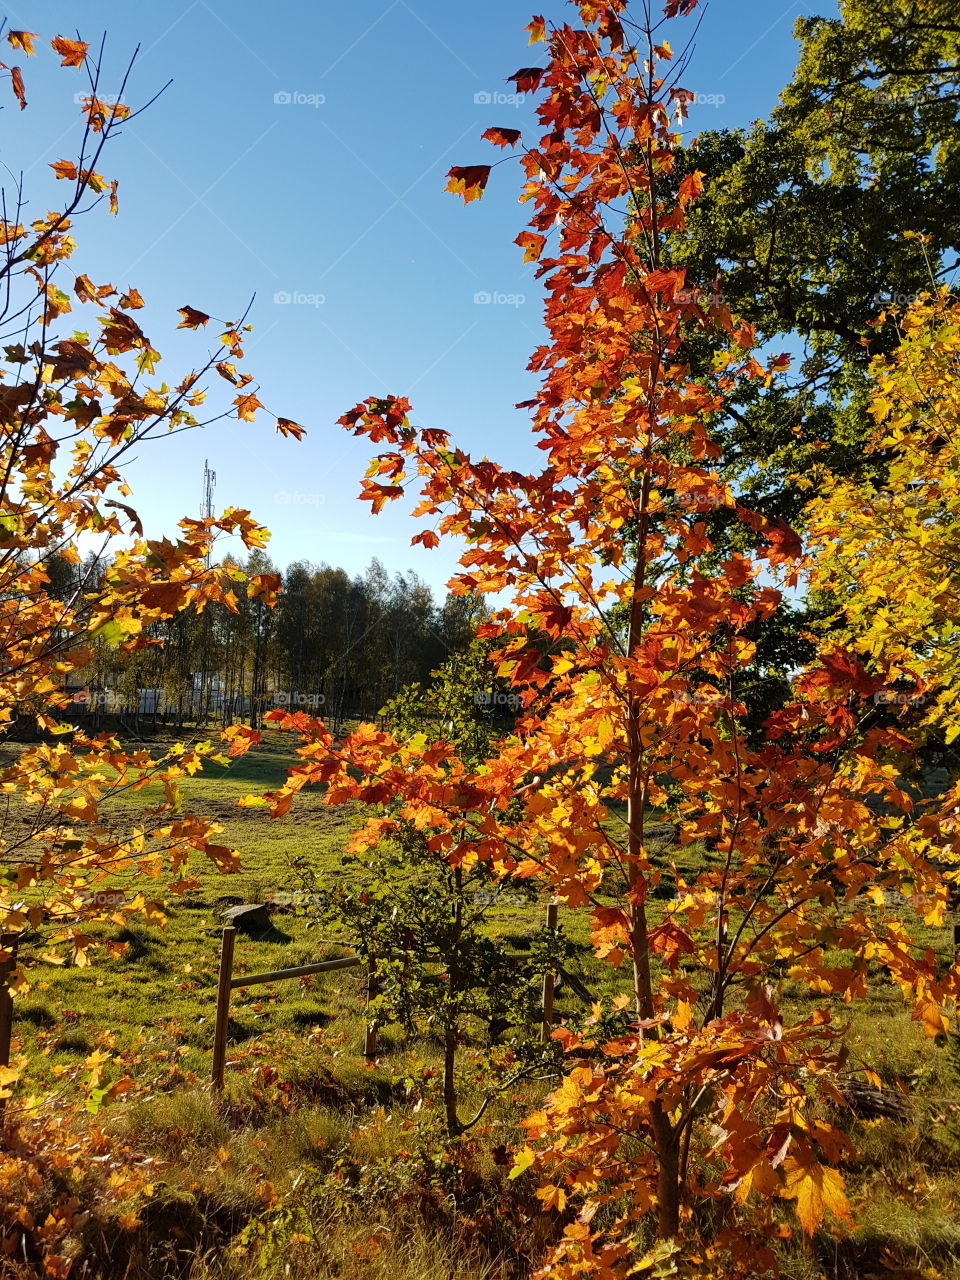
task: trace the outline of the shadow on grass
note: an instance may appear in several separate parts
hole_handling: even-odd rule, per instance
[[[212,781],[220,780],[249,786],[253,790],[263,789],[268,790],[280,786],[287,776],[288,769],[298,760],[293,753],[291,743],[291,751],[281,751],[273,749],[259,750],[255,748],[245,755],[231,761],[230,766],[222,767],[211,764],[204,771],[202,777]]]

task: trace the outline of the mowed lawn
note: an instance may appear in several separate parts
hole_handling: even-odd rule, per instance
[[[289,736],[271,732],[262,745],[225,767],[214,764],[182,784],[184,808],[223,826],[218,841],[239,850],[241,870],[230,874],[197,857],[190,868],[200,887],[183,895],[171,893],[162,882],[104,881],[161,901],[166,919],[162,927],[132,920],[128,928],[108,920],[89,929],[98,940],[127,943],[124,955],[114,959],[104,948],[91,952],[89,966],[57,966],[41,958],[47,947],[42,936],[25,941],[21,953],[30,970],[30,990],[15,1001],[15,1032],[44,1084],[59,1078],[55,1070],[101,1047],[139,1053],[146,1069],[151,1060],[164,1063],[166,1082],[205,1077],[209,1071],[224,909],[242,903],[269,903],[278,894],[282,902],[271,906],[274,928],[266,933],[237,931],[234,974],[271,971],[349,954],[349,939],[334,937],[282,898],[303,888],[296,864],[309,868],[323,887],[343,876],[342,853],[359,818],[351,806],[326,807],[318,790],[304,789],[285,818],[272,819],[265,808],[237,808],[239,798],[278,786],[294,758]],[[363,1037],[362,978],[359,968],[234,991],[231,1005],[230,1044],[247,1045],[275,1032],[301,1033],[306,1041],[324,1028],[344,1039],[344,1052],[359,1053]],[[517,948],[544,925],[548,896],[542,902],[498,907],[490,911],[490,931]],[[607,966],[591,964],[585,918],[563,910],[563,927],[577,937],[588,968],[596,968],[597,991],[622,985]],[[121,794],[104,815],[119,826],[134,819],[136,809],[156,801],[150,790]],[[391,1036],[382,1039],[389,1053]]]
[[[223,825],[222,841],[239,849],[243,866],[231,875],[197,862],[198,889],[180,897],[155,886],[165,908],[166,926],[101,924],[97,936],[129,944],[122,958],[97,951],[88,967],[59,967],[41,960],[42,939],[25,943],[31,986],[15,1003],[15,1051],[27,1056],[31,1090],[53,1089],[68,1097],[77,1087],[83,1062],[96,1049],[118,1056],[106,1079],[126,1071],[138,1082],[132,1096],[109,1103],[100,1117],[169,1164],[165,1176],[170,1195],[204,1195],[256,1215],[259,1182],[266,1178],[283,1195],[297,1184],[304,1162],[323,1170],[340,1150],[364,1168],[410,1148],[412,1130],[426,1115],[401,1081],[440,1056],[429,1041],[409,1042],[397,1028],[384,1029],[377,1066],[362,1059],[364,1019],[361,969],[268,984],[233,992],[226,1093],[235,1118],[218,1111],[208,1090],[223,909],[242,902],[259,902],[300,887],[294,861],[300,861],[328,885],[344,874],[343,851],[358,818],[350,808],[325,807],[317,790],[300,793],[287,817],[274,821],[264,808],[237,808],[239,797],[278,785],[293,757],[290,739],[272,733],[248,756],[183,782],[184,806]],[[836,1004],[837,1023],[844,1027],[852,1072],[866,1066],[912,1097],[909,1122],[844,1118],[861,1154],[846,1171],[859,1228],[857,1240],[881,1266],[887,1255],[930,1260],[930,1275],[960,1277],[960,1196],[960,1052],[956,1044],[934,1045],[910,1018],[897,991],[877,973],[868,1000],[855,1010]],[[287,906],[274,909],[272,931],[260,937],[237,933],[234,973],[269,971],[348,953],[348,939],[333,937]],[[592,958],[585,914],[561,908],[561,925],[576,946],[578,971],[596,996],[628,989],[630,976]],[[548,898],[494,909],[490,931],[515,949],[542,927]],[[528,1086],[490,1110],[490,1147],[517,1137],[516,1123],[550,1081]],[[665,865],[674,859],[688,876],[710,858],[700,846],[680,851],[663,844],[659,854]],[[303,1275],[349,1275],[339,1254],[326,1271],[317,1234]],[[941,929],[923,929],[924,938],[946,964],[952,955],[952,919]],[[823,1000],[798,990],[786,976],[780,978],[792,1012],[800,1015]],[[795,1254],[787,1274],[805,1278],[820,1274],[811,1258]],[[122,800],[128,819],[144,800],[143,793]],[[566,994],[557,1002],[560,1013],[582,1007]],[[267,1067],[273,1079],[269,1099],[259,1084]],[[445,1276],[475,1274],[443,1262]],[[468,1109],[478,1095],[467,1083],[464,1101]]]

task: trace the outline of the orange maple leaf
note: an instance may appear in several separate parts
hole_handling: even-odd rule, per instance
[[[76,180],[78,176],[78,171],[75,164],[66,160],[60,160],[56,162],[52,162],[50,166],[54,171],[58,179]]]
[[[528,262],[538,260],[546,243],[546,236],[525,230],[517,236],[514,242],[524,249],[524,262]]]
[[[256,411],[265,407],[259,400],[255,394],[251,393],[246,395],[241,395],[235,398],[233,402],[237,407],[237,415],[240,420],[247,421],[253,421]]]
[[[678,202],[683,209],[701,194],[704,188],[703,173],[698,170],[685,176],[680,184],[678,192]]]
[[[19,67],[16,66],[9,68],[12,87],[19,104],[21,110],[25,109],[27,104],[22,73]]]
[[[80,66],[85,59],[89,46],[86,42],[71,40],[58,36],[51,41],[51,47],[62,57],[61,66]]]
[[[301,425],[292,420],[287,419],[283,417],[278,417],[276,424],[278,432],[285,437],[291,436],[298,440],[302,439],[306,433],[306,429]]]
[[[13,48],[19,48],[29,56],[35,55],[34,40],[39,38],[38,33],[32,32],[11,30],[7,34],[7,40]]]

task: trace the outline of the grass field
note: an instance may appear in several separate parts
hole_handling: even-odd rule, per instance
[[[102,955],[87,969],[32,964],[31,990],[16,1001],[16,1049],[28,1057],[33,1084],[68,1096],[81,1063],[97,1047],[122,1057],[137,1086],[95,1119],[156,1163],[157,1176],[150,1200],[130,1205],[98,1184],[94,1169],[78,1194],[94,1206],[75,1275],[205,1280],[238,1276],[487,1280],[522,1280],[556,1228],[522,1180],[509,1183],[502,1151],[517,1137],[516,1123],[550,1082],[519,1086],[490,1109],[483,1125],[453,1148],[441,1137],[435,1089],[422,1068],[438,1060],[437,1046],[386,1030],[375,1065],[362,1059],[364,1015],[360,969],[234,991],[225,1099],[219,1106],[208,1089],[222,910],[230,904],[260,901],[297,885],[294,858],[331,880],[342,873],[342,850],[356,818],[349,810],[323,807],[318,793],[303,793],[286,819],[272,820],[264,809],[237,809],[240,796],[278,783],[290,759],[289,744],[275,734],[248,756],[184,783],[186,805],[224,825],[223,841],[240,849],[244,866],[236,875],[198,866],[199,889],[183,898],[167,895],[165,928],[101,926],[103,936],[130,943],[122,960]],[[859,1148],[858,1162],[845,1169],[857,1214],[857,1234],[841,1249],[826,1232],[807,1250],[784,1246],[785,1274],[804,1280],[820,1277],[960,1277],[960,1079],[950,1047],[935,1047],[906,1015],[898,994],[878,980],[867,1003],[853,1014],[839,1007],[853,1059],[912,1094],[910,1121],[842,1119]],[[344,939],[325,938],[300,915],[281,908],[266,936],[237,935],[235,973],[273,970],[344,953]],[[590,956],[584,918],[564,908],[561,923],[577,946],[583,975],[596,993],[614,991],[626,979]],[[542,926],[545,901],[494,911],[490,929],[515,946]],[[945,960],[953,944],[948,928],[926,932]],[[690,869],[708,855],[695,848],[682,855]],[[467,1080],[465,1103],[477,1100],[480,1086]],[[798,1011],[807,997],[787,989]]]

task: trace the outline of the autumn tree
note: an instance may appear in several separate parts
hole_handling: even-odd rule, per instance
[[[157,753],[124,749],[114,736],[77,729],[69,683],[105,653],[135,661],[159,644],[158,630],[215,606],[238,610],[238,591],[254,601],[272,602],[279,582],[269,574],[247,576],[234,564],[207,567],[211,545],[217,537],[236,536],[250,550],[262,547],[268,534],[245,510],[229,509],[214,519],[182,519],[176,537],[147,538],[133,506],[124,468],[133,455],[173,432],[193,430],[227,415],[250,421],[262,407],[251,374],[242,372],[244,321],[219,321],[188,305],[180,309],[180,328],[218,330],[212,353],[180,378],[159,371],[161,356],[137,319],[145,300],[131,283],[96,282],[74,266],[76,221],[98,207],[117,213],[117,184],[100,172],[105,155],[123,124],[138,115],[126,102],[130,67],[115,94],[104,93],[100,57],[84,41],[55,37],[51,49],[81,92],[75,158],[58,160],[51,167],[65,194],[57,209],[28,219],[28,193],[15,178],[4,189],[0,227],[0,313],[3,341],[0,381],[0,720],[6,732],[18,717],[31,716],[39,733],[32,744],[7,758],[0,772],[0,787],[10,800],[0,833],[4,871],[0,886],[0,926],[5,936],[25,935],[82,963],[91,940],[87,923],[105,913],[94,892],[106,882],[127,896],[112,918],[123,924],[139,911],[159,920],[162,886],[181,892],[195,884],[190,861],[197,854],[226,869],[236,866],[236,853],[217,841],[217,827],[181,809],[177,784],[219,751],[210,741]],[[26,109],[28,89],[18,59],[35,54],[35,33],[8,30],[6,40],[18,61],[1,67],[20,109]],[[127,819],[114,798],[158,781],[166,798],[146,814]],[[228,389],[229,402],[204,409],[210,380]],[[250,738],[231,730],[232,750],[242,750]],[[297,424],[276,418],[281,433],[300,435]]]
[[[544,467],[528,475],[465,454],[441,429],[414,426],[403,396],[370,396],[340,420],[378,447],[361,491],[374,510],[418,487],[417,516],[430,519],[414,543],[457,535],[467,543],[452,590],[510,597],[480,630],[523,708],[514,729],[478,764],[442,733],[429,740],[362,725],[339,745],[321,719],[276,717],[305,736],[298,765],[267,801],[282,815],[307,783],[325,783],[328,804],[356,798],[371,810],[352,847],[369,851],[415,824],[431,853],[462,869],[486,862],[496,877],[538,880],[590,919],[595,951],[621,973],[628,1031],[611,1038],[606,1025],[556,1032],[568,1055],[563,1081],[527,1121],[528,1140],[514,1168],[537,1172],[543,1206],[563,1213],[563,1237],[542,1275],[624,1277],[673,1258],[687,1275],[752,1277],[777,1267],[770,1240],[791,1233],[790,1204],[803,1231],[841,1230],[851,1217],[840,1166],[850,1142],[819,1106],[824,1096],[843,1106],[843,1077],[864,1067],[851,1059],[833,1003],[861,999],[874,968],[897,987],[932,1035],[945,1030],[958,987],[956,968],[942,974],[910,924],[871,906],[884,890],[909,886],[927,924],[942,922],[947,890],[936,860],[957,856],[955,828],[919,812],[899,784],[897,760],[912,744],[898,725],[875,723],[872,700],[895,677],[881,653],[869,664],[828,635],[759,734],[748,730],[740,682],[781,602],[780,585],[797,586],[804,563],[802,542],[787,522],[755,511],[727,484],[719,423],[740,386],[777,380],[787,361],[756,358],[754,329],[668,254],[703,186],[697,171],[676,180],[677,124],[691,95],[673,80],[664,22],[696,9],[695,0],[669,0],[664,17],[581,0],[575,25],[530,24],[531,42],[547,44],[543,63],[510,77],[518,90],[538,94],[539,141],[497,126],[485,138],[518,155],[531,222],[516,240],[544,280],[546,340],[530,361],[542,385],[528,404]],[[716,553],[702,512],[721,507],[752,531],[761,551]],[[665,817],[675,822],[685,851],[702,850],[697,873],[685,876],[655,854],[649,830]],[[482,195],[493,166],[474,163],[451,170],[449,188],[470,203]],[[717,350],[706,368],[690,359],[698,336],[707,333]],[[813,1000],[797,1008],[779,990],[783,972]],[[669,874],[676,894],[664,909],[652,893]],[[645,1257],[651,1225],[661,1242]]]
[[[914,736],[940,738],[948,746],[958,735],[957,707],[960,703],[960,582],[957,557],[960,545],[960,461],[956,434],[960,423],[960,300],[945,289],[932,289],[908,308],[884,313],[876,325],[895,329],[898,340],[892,355],[875,357],[872,369],[867,455],[883,457],[883,484],[821,467],[802,481],[814,495],[808,505],[812,562],[810,586],[834,605],[824,625],[869,667],[882,663],[888,674],[888,686],[875,696],[875,714],[911,720]],[[950,751],[951,773],[956,774],[956,759]]]

